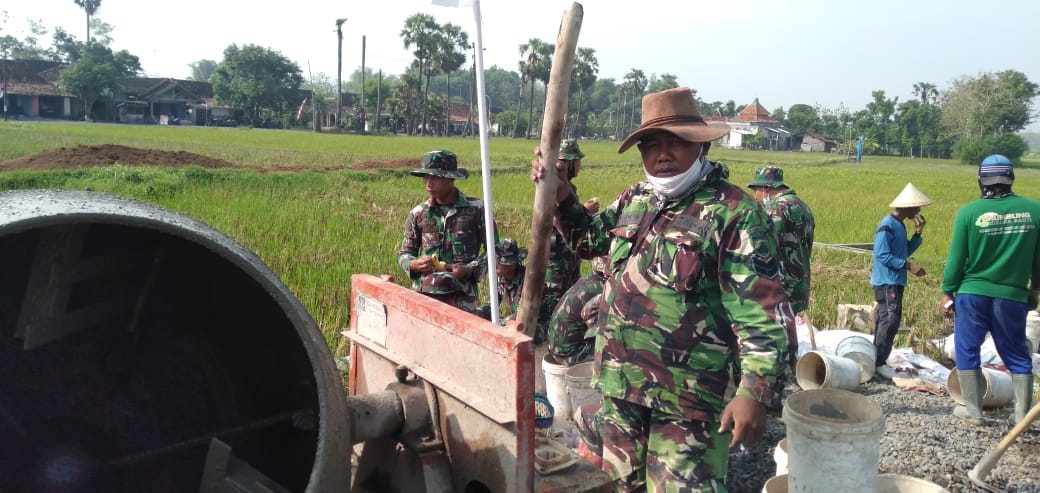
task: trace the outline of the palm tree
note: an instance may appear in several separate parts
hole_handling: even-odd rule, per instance
[[[582,113],[582,102],[584,90],[591,89],[595,82],[598,71],[598,61],[595,55],[595,50],[591,48],[578,47],[577,50],[574,64],[573,77],[578,90],[578,99],[577,116],[575,119],[574,129],[572,137],[580,137],[583,132],[581,131]]]
[[[627,134],[632,130],[635,119],[635,101],[640,100],[645,91],[648,83],[647,78],[642,70],[632,68],[624,78],[625,82],[622,84],[625,86],[630,97],[628,101],[629,105],[629,111],[628,122],[623,130],[623,134]]]
[[[523,73],[522,68],[521,68],[520,87],[514,126],[513,125],[512,137],[514,138],[518,137],[518,132],[520,121],[520,117],[522,106],[522,102],[525,85],[527,79],[527,75]],[[521,59],[521,67],[523,63]]]
[[[416,92],[422,94],[423,104],[422,120],[423,126],[422,132],[425,130],[425,112],[427,93],[422,90],[422,77],[428,71],[427,67],[432,57],[435,41],[435,36],[441,28],[430,14],[417,13],[405,19],[405,26],[400,33],[405,48],[409,49],[414,45],[416,49],[412,52],[416,60],[412,63],[418,67],[418,72]]]
[[[90,36],[90,18],[96,13],[100,6],[102,0],[74,0],[74,3],[85,11],[87,19],[87,25],[86,42],[89,43],[91,39]]]
[[[437,69],[446,75],[446,94],[447,102],[445,110],[445,123],[450,126],[451,91],[450,82],[450,76],[452,72],[459,70],[466,61],[466,51],[470,46],[467,33],[463,32],[459,26],[449,23],[443,26],[441,34],[438,38],[439,45],[434,55],[433,64]]]
[[[533,117],[535,80],[543,79],[542,72],[546,72],[544,79],[548,80],[548,67],[551,62],[543,57],[546,50],[546,43],[537,38],[531,38],[527,43],[520,45],[520,49],[521,59],[519,63],[519,68],[522,75],[522,84],[524,79],[530,83],[529,116],[529,120],[526,133],[526,138],[531,139],[531,128],[533,125]]]
[[[935,85],[925,82],[918,82],[913,85],[913,94],[919,98],[923,104],[927,105],[938,97],[938,92]]]

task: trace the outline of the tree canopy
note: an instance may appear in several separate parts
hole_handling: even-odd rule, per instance
[[[214,96],[220,102],[234,107],[249,110],[252,120],[259,120],[263,109],[283,111],[288,107],[299,104],[299,87],[303,80],[301,70],[297,64],[289,60],[279,52],[251,44],[240,47],[235,43],[225,49],[223,59],[217,66],[210,80],[213,85]]]
[[[100,8],[101,0],[74,0],[74,3],[85,11],[87,28],[86,33],[86,40],[89,44],[91,40],[91,19],[96,13],[99,8]]]
[[[214,73],[218,64],[216,61],[207,59],[201,59],[197,61],[189,64],[190,74],[191,72],[189,79],[199,81],[209,81],[211,77]]]
[[[115,78],[134,75],[140,72],[141,68],[138,58],[125,50],[114,52],[108,47],[96,42],[92,42],[82,46],[81,57],[60,73],[60,86],[66,91],[77,96],[83,101],[87,119],[92,120],[91,112],[94,102],[104,96],[110,95],[115,85]]]

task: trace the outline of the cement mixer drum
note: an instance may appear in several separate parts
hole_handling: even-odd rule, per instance
[[[349,451],[344,393],[325,340],[302,305],[259,258],[223,234],[187,216],[144,203],[104,194],[54,191],[0,192],[0,491],[260,491],[232,485],[263,485],[266,491],[348,491]]]

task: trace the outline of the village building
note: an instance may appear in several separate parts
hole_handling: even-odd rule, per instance
[[[807,132],[799,136],[795,136],[793,145],[797,146],[802,152],[833,152],[838,144],[835,140],[812,133]]]
[[[787,150],[791,149],[791,133],[783,127],[781,123],[770,116],[770,112],[762,106],[756,96],[753,103],[746,107],[735,116],[726,121],[730,128],[730,132],[719,141],[721,146],[732,149],[746,149]]]
[[[78,97],[60,89],[60,74],[68,65],[60,62],[39,60],[16,60],[0,59],[0,94],[6,104],[6,117],[10,120],[34,120],[49,119],[83,121],[89,113],[92,120],[137,124],[173,124],[231,126],[241,121],[242,111],[216,104],[210,82],[166,78],[126,77],[116,78],[114,90],[95,101],[89,112]],[[344,93],[344,107],[351,107],[357,100],[353,93]],[[313,91],[300,89],[300,100],[310,100]],[[264,126],[263,115],[260,122],[250,122],[257,126]]]

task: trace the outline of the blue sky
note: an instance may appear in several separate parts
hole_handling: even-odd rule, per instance
[[[681,84],[695,88],[703,99],[749,103],[757,97],[770,110],[799,103],[861,110],[871,99],[871,91],[880,89],[903,102],[911,97],[914,82],[929,82],[942,89],[961,76],[1012,69],[1022,72],[1032,81],[1040,84],[1040,2],[1032,0],[949,1],[925,0],[754,0],[705,2],[701,0],[641,0],[636,2],[586,0],[579,45],[596,49],[601,77],[620,79],[633,67],[650,74],[674,73]],[[103,0],[97,15],[114,27],[114,46],[139,56],[147,75],[185,78],[190,72],[187,64],[200,59],[220,60],[228,44],[257,44],[277,51],[299,64],[305,75],[318,72],[336,76],[335,18],[344,17],[344,75],[361,65],[361,37],[366,37],[366,67],[398,74],[411,60],[398,35],[407,16],[420,11],[433,15],[439,22],[454,22],[474,36],[473,8],[436,7],[428,0],[393,0],[347,1],[313,0],[262,4],[244,10],[239,2],[188,0],[161,3],[150,0]],[[485,64],[516,70],[518,46],[533,37],[554,43],[562,14],[572,2],[556,0],[482,1]],[[85,13],[71,0],[29,0],[3,3],[9,19],[2,33],[24,37],[27,17],[41,21],[46,28],[61,27],[83,40]]]

